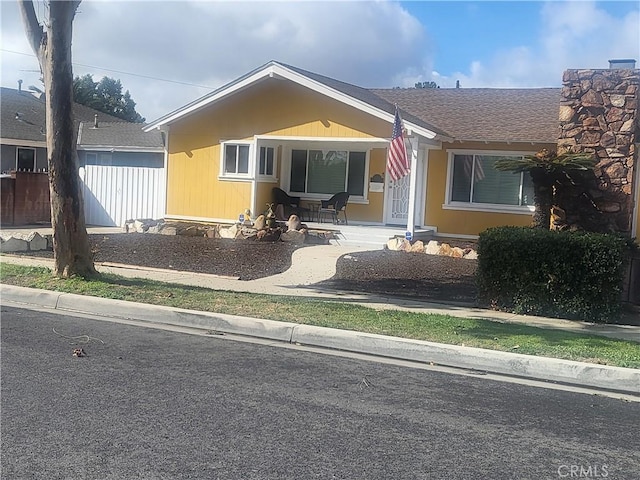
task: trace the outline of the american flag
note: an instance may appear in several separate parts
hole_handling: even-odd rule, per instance
[[[387,164],[387,168],[392,180],[396,181],[409,174],[410,172],[406,149],[403,134],[402,121],[399,114],[398,108],[396,106],[394,124],[391,142],[389,148]]]

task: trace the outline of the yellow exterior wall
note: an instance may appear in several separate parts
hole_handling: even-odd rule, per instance
[[[359,138],[384,137],[390,135],[390,124],[336,101],[287,81],[267,79],[238,94],[170,124],[167,194],[167,215],[195,218],[234,219],[251,205],[251,192],[252,184],[250,180],[233,181],[220,179],[220,142],[227,140],[253,139],[253,135]],[[370,205],[348,205],[350,219],[381,221],[382,212],[380,194],[372,194],[374,198]],[[273,183],[259,182],[256,189],[256,208],[258,215],[270,200]],[[374,155],[376,173],[380,170],[380,153]]]
[[[477,235],[487,228],[504,225],[527,226],[531,224],[532,216],[528,214],[501,213],[446,209],[442,208],[446,200],[447,174],[449,150],[526,151],[534,153],[543,148],[554,150],[556,145],[550,144],[530,144],[512,145],[493,143],[445,143],[442,150],[430,150],[428,156],[427,189],[424,224],[430,226],[436,226],[439,234],[464,235]]]
[[[348,219],[356,221],[366,222],[381,223],[383,220],[384,196],[384,192],[374,192],[368,191],[367,196],[369,201],[368,205],[358,204],[352,203],[348,204],[347,211]],[[386,148],[375,148],[370,151],[370,159],[368,179],[365,182],[365,188],[368,188],[368,184],[371,177],[376,174],[384,175],[386,167]]]

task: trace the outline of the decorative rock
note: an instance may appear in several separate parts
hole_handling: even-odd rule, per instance
[[[265,227],[265,216],[263,215],[259,215],[256,219],[253,226],[256,230],[263,230]]]
[[[235,239],[238,232],[238,226],[235,224],[230,227],[226,228],[220,228],[219,230],[219,234],[221,238],[231,239]]]
[[[419,240],[412,244],[409,249],[409,252],[420,253],[424,253],[425,249],[424,244],[422,241]]]
[[[197,226],[189,226],[183,230],[180,230],[179,233],[180,235],[189,236],[203,236],[202,232],[201,232]]]
[[[397,237],[390,239],[387,243],[387,248],[392,251],[408,251],[410,248],[410,242],[404,238]]]
[[[175,226],[171,226],[163,225],[159,232],[160,234],[165,235],[177,235],[177,229]]]
[[[306,236],[304,232],[294,229],[290,229],[281,233],[280,239],[281,241],[294,244],[295,245],[301,245],[305,243]]]
[[[325,245],[329,244],[329,240],[334,238],[333,233],[329,232],[317,231],[313,230],[309,230],[305,241],[307,244],[320,245]]]
[[[270,242],[274,242],[279,240],[282,232],[279,228],[275,228],[271,229],[264,229],[257,232],[256,239],[260,241]]]
[[[27,238],[26,240],[29,246],[29,250],[32,251],[47,250],[47,242],[46,238],[42,237],[38,232],[32,232]]]
[[[147,226],[140,220],[135,220],[134,223],[134,228],[135,232],[139,233],[143,233],[147,231],[145,230],[148,230],[148,226]]]
[[[28,242],[23,239],[12,237],[5,239],[0,236],[0,251],[5,252],[11,252],[28,251]]]
[[[247,227],[243,226],[239,228],[236,234],[235,239],[242,240],[248,240],[255,239],[257,236],[257,230],[251,227]]]
[[[425,248],[425,252],[426,254],[437,255],[439,251],[440,247],[437,241],[433,240],[432,240],[427,243],[427,244]]]
[[[300,220],[298,216],[294,214],[292,214],[286,223],[289,230],[293,230],[295,231],[300,230],[301,224]]]
[[[439,248],[438,253],[438,255],[449,256],[451,256],[452,252],[452,248],[449,244],[445,243],[442,243]]]

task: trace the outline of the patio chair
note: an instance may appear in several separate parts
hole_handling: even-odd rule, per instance
[[[321,206],[318,211],[319,222],[322,223],[324,216],[329,215],[331,216],[334,224],[339,223],[338,213],[342,212],[344,219],[344,223],[348,224],[346,209],[347,204],[350,194],[347,192],[341,192],[334,195],[328,200],[321,202]]]
[[[293,197],[289,195],[284,191],[277,187],[273,187],[272,192],[273,200],[276,205],[282,205],[284,210],[285,220],[287,220],[291,214],[296,214],[302,220],[308,219],[310,216],[310,209],[300,206],[301,201],[300,197]]]

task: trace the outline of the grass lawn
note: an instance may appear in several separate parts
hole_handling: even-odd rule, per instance
[[[634,368],[640,368],[640,343],[611,339],[603,337],[485,320],[460,318],[447,315],[414,313],[395,310],[377,310],[363,306],[331,301],[223,291],[103,274],[92,280],[76,278],[64,280],[55,278],[47,268],[22,266],[1,263],[0,282],[6,284],[188,309],[237,315],[366,332],[456,345],[460,345]]]

